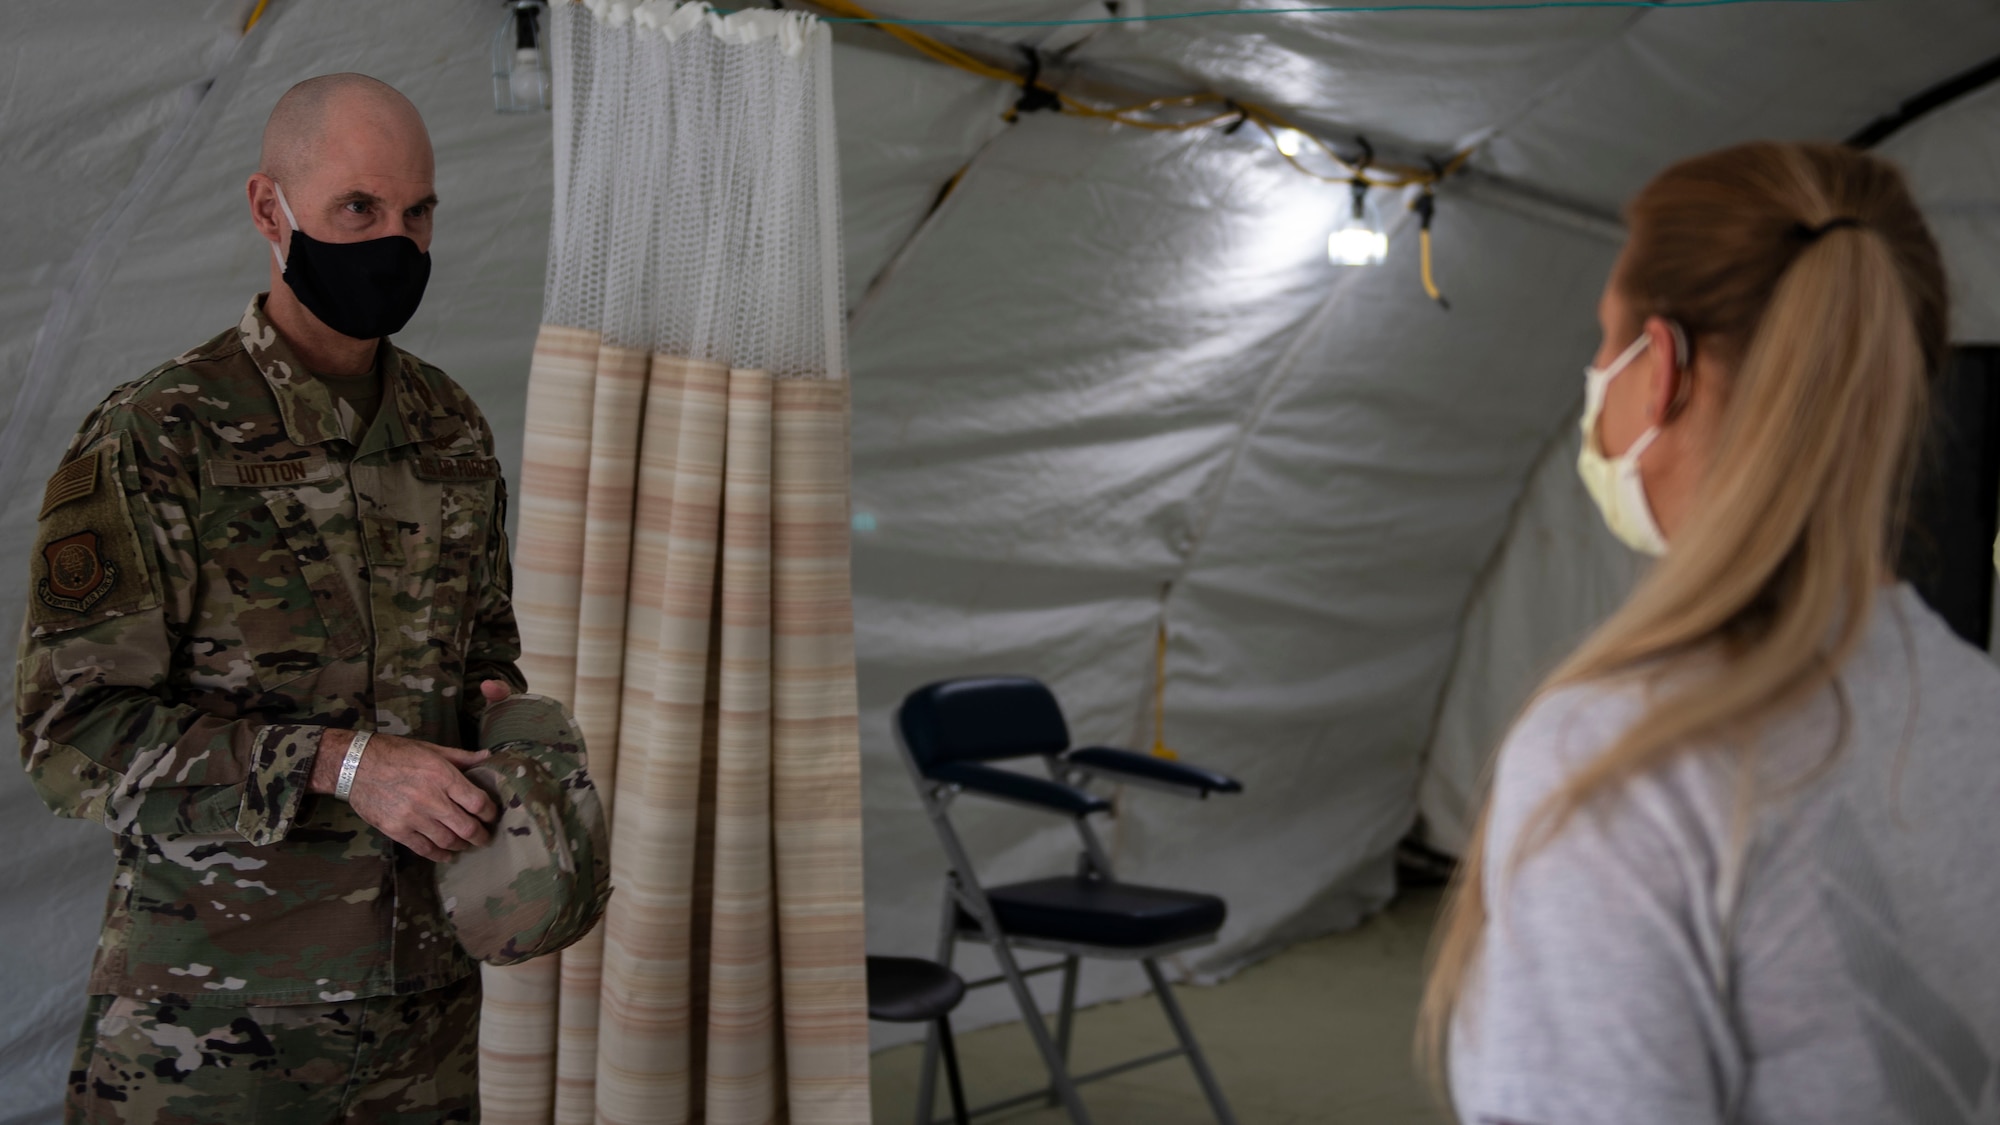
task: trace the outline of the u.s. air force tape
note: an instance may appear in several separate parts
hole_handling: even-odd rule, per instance
[[[484,480],[497,478],[500,474],[500,465],[497,459],[482,457],[450,457],[422,456],[415,460],[415,474],[422,479],[444,481]]]

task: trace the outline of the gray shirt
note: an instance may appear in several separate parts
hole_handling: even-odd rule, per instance
[[[1905,586],[1878,597],[1865,640],[1839,677],[1848,708],[1846,738],[1833,691],[1763,729],[1755,768],[1719,751],[1685,756],[1594,804],[1517,867],[1511,862],[1529,817],[1567,778],[1635,720],[1644,702],[1640,686],[1565,688],[1531,706],[1498,755],[1484,884],[1490,913],[1479,965],[1451,1038],[1451,1092],[1467,1125],[1693,1125],[1710,1122],[1846,1125],[2000,1123],[2000,668],[1960,640]],[[1751,812],[1732,815],[1746,781],[1760,797]]]

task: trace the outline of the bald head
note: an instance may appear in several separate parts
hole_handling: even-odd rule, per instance
[[[346,73],[317,77],[295,85],[281,97],[271,113],[264,132],[260,167],[246,185],[252,221],[260,236],[273,247],[271,314],[286,317],[291,297],[281,284],[283,259],[295,230],[319,242],[346,243],[398,236],[411,238],[423,253],[430,249],[435,204],[433,155],[427,131],[415,106],[393,87],[364,75]]]
[[[421,117],[413,103],[388,84],[358,73],[339,73],[310,78],[290,88],[274,106],[263,132],[259,170],[283,184],[311,175],[319,161],[332,150],[345,147],[354,132],[373,134],[376,139],[409,149],[412,157],[421,149],[421,163],[430,163],[430,141]]]

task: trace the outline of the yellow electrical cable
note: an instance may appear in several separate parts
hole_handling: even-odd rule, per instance
[[[1432,264],[1432,239],[1430,229],[1420,229],[1420,256],[1421,278],[1424,289],[1431,299],[1442,304],[1444,299],[1434,280]]]
[[[1439,171],[1389,163],[1371,163],[1366,173],[1318,138],[1267,107],[1235,101],[1214,93],[1170,96],[1124,106],[1098,106],[1036,83],[1055,96],[1062,108],[1073,115],[1101,119],[1153,131],[1183,131],[1206,126],[1240,116],[1255,123],[1275,140],[1274,128],[1292,129],[1309,138],[1330,159],[1346,171],[1346,175],[1328,176],[1309,170],[1290,154],[1280,153],[1299,172],[1325,182],[1351,182],[1358,177],[1375,187],[1394,188],[1436,182],[1458,170],[1470,155],[1470,149],[1457,152]],[[984,62],[966,52],[906,26],[876,24],[878,28],[928,57],[982,77],[1025,87],[1028,81],[1023,75]],[[1183,121],[1152,121],[1135,116],[1170,108],[1190,108],[1211,105],[1220,106],[1218,113]],[[875,14],[852,0],[810,0],[816,6],[842,18],[875,19]]]
[[[1156,757],[1171,760],[1178,760],[1178,754],[1167,747],[1164,737],[1164,695],[1166,684],[1166,661],[1168,645],[1168,636],[1164,614],[1158,626],[1156,647],[1155,720],[1154,739],[1151,752]]]
[[[270,0],[258,0],[257,4],[244,25],[242,33],[247,35],[256,25],[262,17],[269,5]]]
[[[1426,294],[1442,308],[1449,310],[1450,304],[1441,293],[1434,276],[1432,248],[1432,225],[1435,215],[1435,195],[1432,184],[1425,184],[1420,194],[1409,206],[1419,217],[1420,276]]]
[[[898,25],[876,25],[883,31],[924,54],[940,61],[986,78],[1023,85],[1022,78],[1010,71],[989,65],[968,54],[920,32]],[[867,19],[875,18],[873,13],[848,0],[813,0],[815,5],[841,17]]]
[[[992,65],[913,28],[894,24],[873,25],[926,56],[969,73],[1026,89],[1031,85],[1054,96],[1061,111],[1151,131],[1184,131],[1211,125],[1233,118],[1258,125],[1282,157],[1297,172],[1322,182],[1359,184],[1388,189],[1421,186],[1427,195],[1435,185],[1463,169],[1473,153],[1470,148],[1458,150],[1447,161],[1422,168],[1390,162],[1350,161],[1324,141],[1268,107],[1236,101],[1211,92],[1164,97],[1124,106],[1096,106],[1013,71]],[[1277,129],[1289,129],[1311,140],[1344,174],[1328,175],[1312,170],[1277,144]],[[1430,298],[1449,308],[1436,285],[1432,268],[1431,235],[1427,221],[1420,232],[1420,264],[1424,289]],[[840,17],[873,21],[875,14],[853,0],[810,0],[814,5]],[[1214,105],[1221,110],[1203,117],[1179,121],[1150,120],[1139,115]],[[1166,636],[1162,621],[1159,655],[1159,680],[1163,699]],[[1155,754],[1174,756],[1156,736]],[[260,0],[259,14],[268,0]]]

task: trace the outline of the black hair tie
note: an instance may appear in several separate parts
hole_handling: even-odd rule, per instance
[[[1817,226],[1813,226],[1802,222],[1794,224],[1790,233],[1794,239],[1804,244],[1810,245],[1829,232],[1834,230],[1846,228],[1859,228],[1864,225],[1859,218],[1851,216],[1840,216],[1827,221]]]

